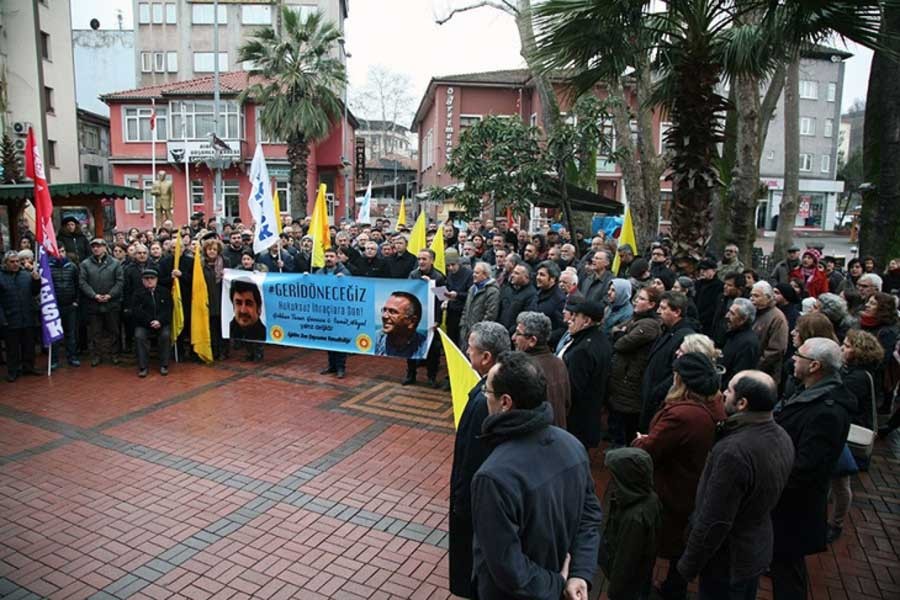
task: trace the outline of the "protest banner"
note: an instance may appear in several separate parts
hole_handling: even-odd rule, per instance
[[[419,279],[403,280],[329,275],[261,272],[226,269],[224,273],[221,316],[223,337],[242,340],[341,352],[403,358],[424,359],[434,336],[434,317],[433,282]]]

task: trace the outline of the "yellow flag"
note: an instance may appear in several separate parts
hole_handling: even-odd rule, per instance
[[[276,225],[277,223],[277,232],[280,237],[281,232],[282,234],[283,226],[282,217],[280,211],[280,199],[276,188],[273,195],[273,204],[275,208],[275,212],[277,217]]]
[[[171,341],[174,346],[178,338],[184,327],[184,312],[179,278],[173,277],[172,295],[173,307],[173,311],[171,329]],[[182,237],[180,233],[176,233],[176,238],[174,260],[174,270],[180,270],[180,263],[182,251]]]
[[[325,266],[324,255],[325,250],[331,247],[330,233],[327,215],[326,202],[326,185],[320,183],[310,226],[310,234],[313,239],[312,262],[312,267],[316,268]]]
[[[481,378],[458,347],[454,343],[442,330],[438,329],[446,359],[451,389],[451,393],[454,422],[454,426],[457,427],[460,419],[468,400],[468,395],[472,388],[479,382]]]
[[[630,213],[630,208],[626,208],[623,225],[618,240],[618,247],[620,248],[625,244],[630,245],[633,251],[637,254],[637,246],[635,238],[634,230]],[[617,277],[620,266],[620,258],[617,252],[612,264],[612,272],[613,276]]]
[[[194,351],[205,363],[213,363],[211,343],[209,303],[207,286],[203,271],[202,261],[204,260],[200,243],[195,243],[192,289],[191,314],[191,343]]]
[[[398,227],[407,225],[406,224],[405,197],[401,197],[401,201],[396,225]]]
[[[426,222],[425,212],[424,210],[420,212],[411,232],[407,250],[414,255],[417,255],[420,250],[427,247]]]
[[[435,253],[434,267],[443,274],[447,275],[445,257],[445,245],[443,235],[443,223],[438,228],[433,239],[430,247]]]

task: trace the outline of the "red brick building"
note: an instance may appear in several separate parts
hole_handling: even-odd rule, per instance
[[[163,84],[107,94],[102,98],[110,107],[110,159],[113,183],[145,189],[144,198],[116,203],[117,228],[136,227],[146,229],[153,226],[153,199],[149,192],[153,175],[152,167],[153,139],[150,127],[151,103],[155,100],[157,116],[156,168],[165,171],[173,183],[174,219],[177,225],[186,223],[189,213],[202,210],[208,219],[216,215],[213,204],[214,172],[206,163],[212,155],[208,134],[213,130],[213,76],[207,76],[191,80]],[[248,172],[258,142],[262,144],[273,187],[279,194],[282,214],[297,214],[304,202],[311,213],[318,184],[323,182],[327,185],[329,217],[335,222],[352,215],[345,202],[343,157],[350,161],[350,185],[353,186],[354,137],[358,123],[350,113],[335,124],[329,137],[310,148],[307,191],[304,198],[291,198],[288,184],[290,168],[286,156],[287,145],[266,139],[257,121],[262,108],[252,102],[238,104],[238,96],[247,87],[250,76],[245,72],[228,72],[220,75],[220,92],[221,100],[219,136],[231,148],[222,154],[230,163],[222,172],[224,207],[222,216],[229,219],[240,216],[245,223],[251,220],[246,200],[250,192]],[[184,151],[189,150],[189,174],[185,174]]]
[[[519,69],[435,77],[431,80],[415,114],[412,131],[417,132],[419,144],[418,167],[419,189],[424,190],[432,186],[446,186],[457,182],[446,170],[448,152],[458,144],[460,132],[489,115],[502,115],[516,117],[533,126],[542,127],[541,104],[529,70]],[[598,157],[598,194],[620,201],[624,200],[621,171],[615,163]],[[660,150],[662,135],[668,125],[658,110],[654,115],[654,142]],[[566,112],[572,104],[559,86],[557,93],[561,111]],[[671,188],[669,181],[661,181],[661,193],[664,199]],[[632,107],[637,100],[631,90],[626,90],[627,100]],[[606,92],[598,87],[597,94],[600,99],[606,97]],[[615,147],[615,138],[611,125],[609,129]]]

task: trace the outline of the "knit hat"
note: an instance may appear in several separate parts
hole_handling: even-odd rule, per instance
[[[77,226],[79,222],[77,218],[71,215],[67,215],[61,221],[62,225],[66,225],[69,222],[74,222]]]
[[[808,255],[812,257],[817,264],[821,257],[821,253],[817,249],[813,248],[808,248],[803,252],[802,256],[806,256]]]
[[[453,248],[447,248],[445,251],[445,264],[449,265],[452,264],[458,264],[460,260],[459,252]]]
[[[779,283],[774,286],[781,294],[790,304],[796,304],[800,302],[800,298],[795,289],[790,284],[786,283]]]
[[[720,377],[712,361],[706,355],[696,352],[692,352],[683,355],[674,361],[673,370],[678,373],[681,379],[689,390],[704,396],[710,396],[716,393],[720,388]]]
[[[649,264],[647,260],[643,258],[636,258],[632,263],[629,269],[629,276],[638,279],[649,269]]]

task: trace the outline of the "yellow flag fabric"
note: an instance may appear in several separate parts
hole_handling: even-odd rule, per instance
[[[275,208],[275,212],[277,217],[276,222],[278,235],[280,236],[283,230],[283,226],[282,217],[280,211],[280,199],[276,188],[273,195],[273,204]]]
[[[330,233],[326,205],[326,184],[320,184],[317,195],[310,226],[310,234],[313,239],[312,262],[312,268],[324,267],[325,264],[324,255],[325,250],[331,247]]]
[[[202,265],[203,260],[202,251],[199,243],[195,243],[192,289],[191,310],[191,343],[194,351],[205,363],[213,363],[213,358],[211,344],[210,320],[208,291]]]
[[[446,359],[451,389],[451,393],[454,422],[454,427],[457,427],[468,400],[468,395],[472,388],[479,382],[481,378],[458,347],[454,343],[442,330],[438,329]]]
[[[396,225],[398,227],[407,225],[406,224],[405,197],[401,197],[401,201]]]
[[[637,246],[630,212],[630,208],[626,208],[623,225],[618,240],[618,246],[620,247],[625,244],[630,245],[633,251],[637,254]],[[618,272],[620,267],[620,258],[617,252],[612,264],[612,272],[614,276],[618,276]]]
[[[410,237],[408,245],[408,251],[414,255],[417,255],[420,250],[427,247],[426,222],[426,218],[424,209],[419,215],[410,234]]]
[[[174,346],[180,334],[184,328],[184,312],[179,278],[173,277],[172,295],[173,307],[173,311],[171,327],[171,341]],[[180,263],[182,251],[182,240],[180,234],[176,234],[176,238],[174,260],[174,270],[180,270]]]
[[[442,273],[446,275],[445,246],[443,235],[443,223],[438,228],[432,241],[430,247],[435,253],[434,267]]]

